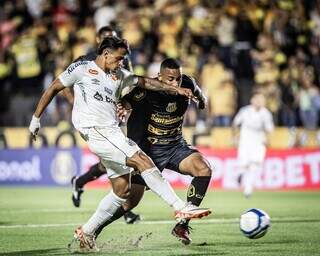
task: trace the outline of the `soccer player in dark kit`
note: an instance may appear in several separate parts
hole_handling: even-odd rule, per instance
[[[118,107],[120,113],[128,109],[132,109],[127,125],[127,136],[138,144],[140,148],[147,152],[161,172],[165,168],[193,177],[187,193],[187,201],[199,207],[206,193],[211,178],[212,170],[209,164],[199,151],[187,144],[182,135],[182,128],[184,116],[189,104],[188,98],[161,92],[154,92],[136,88],[132,92],[125,96],[122,105]],[[162,62],[157,79],[172,86],[179,86],[190,89],[196,97],[198,101],[198,107],[203,110],[206,105],[206,100],[194,79],[186,75],[182,74],[182,68],[177,60],[169,58]],[[142,186],[146,186],[140,175],[136,174],[131,177],[132,189],[132,195],[123,206],[115,213],[113,217],[105,223],[97,230],[96,235],[98,236],[102,229],[109,224],[120,217],[127,211],[135,207],[142,198],[144,190]],[[183,244],[187,245],[191,243],[189,224],[189,220],[181,219],[172,230],[172,234],[178,238]],[[100,176],[105,173],[101,172]]]

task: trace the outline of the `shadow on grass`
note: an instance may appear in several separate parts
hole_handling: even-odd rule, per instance
[[[0,253],[0,256],[21,256],[42,255],[66,255],[71,254],[64,248],[53,248],[49,249],[45,249],[33,250],[29,250],[10,252]]]

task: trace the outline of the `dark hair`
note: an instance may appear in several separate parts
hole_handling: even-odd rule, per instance
[[[116,49],[122,48],[126,50],[127,54],[131,53],[130,52],[129,46],[126,40],[118,38],[119,37],[107,37],[105,38],[104,38],[98,47],[98,49],[97,53],[100,55],[102,54],[105,49],[118,50]]]
[[[97,33],[97,34],[100,38],[102,34],[108,32],[109,32],[113,35],[111,36],[117,36],[117,34],[115,30],[110,26],[104,26],[100,28]]]
[[[180,62],[177,60],[172,58],[168,58],[163,61],[162,62],[160,68],[160,70],[162,70],[166,68],[173,69],[179,69],[181,66]]]

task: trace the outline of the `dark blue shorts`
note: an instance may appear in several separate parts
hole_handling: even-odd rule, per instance
[[[180,173],[179,166],[180,162],[186,158],[190,155],[198,151],[197,149],[187,144],[185,140],[181,140],[180,142],[174,144],[164,145],[152,145],[149,151],[145,153],[150,157],[161,172],[166,168]],[[138,184],[145,185],[144,181],[139,174],[132,176],[131,181],[134,184]]]

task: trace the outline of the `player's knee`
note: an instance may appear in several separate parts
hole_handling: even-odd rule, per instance
[[[123,199],[128,199],[130,195],[130,185],[128,184],[129,185],[119,187],[113,188],[113,192],[119,197]]]
[[[202,161],[200,161],[195,167],[195,172],[194,176],[210,176],[211,178],[212,174],[212,170],[209,164],[206,163]]]
[[[98,167],[99,171],[105,173],[106,171],[106,169],[102,163],[103,162],[99,162],[98,165]]]
[[[127,160],[127,164],[132,167],[133,167],[141,172],[145,170],[153,167],[154,165],[152,161],[143,151],[138,151],[140,152],[137,152],[131,157]]]

